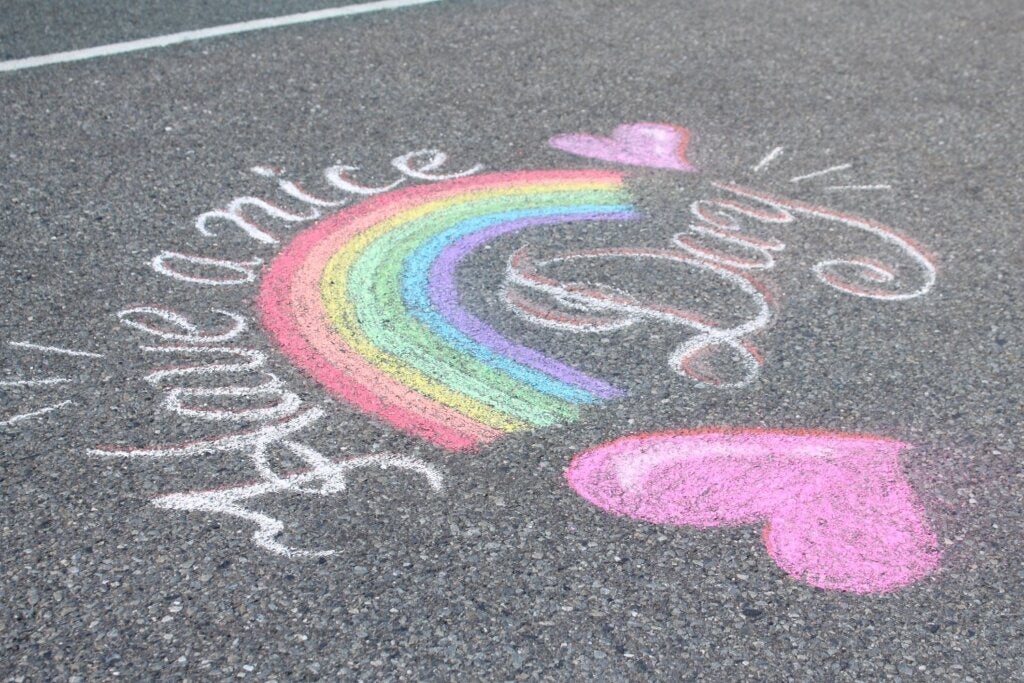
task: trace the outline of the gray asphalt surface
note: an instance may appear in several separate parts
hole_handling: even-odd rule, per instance
[[[66,376],[64,385],[4,386],[1,419],[70,400],[54,412],[0,426],[2,518],[0,668],[5,680],[312,679],[1020,680],[1024,662],[1024,552],[1022,214],[1024,12],[1019,2],[776,2],[446,1],[437,4],[0,75],[0,341],[0,380]],[[599,335],[574,335],[524,324],[497,299],[506,260],[526,240],[509,235],[467,260],[458,275],[466,305],[509,336],[629,390],[629,398],[586,407],[579,422],[512,434],[473,454],[450,453],[336,401],[287,359],[256,320],[257,285],[203,288],[159,276],[147,264],[163,250],[242,260],[276,253],[223,224],[214,239],[194,230],[196,216],[244,195],[286,201],[252,166],[275,165],[316,193],[328,194],[320,172],[335,163],[351,164],[368,185],[391,182],[391,158],[424,147],[444,149],[454,171],[480,163],[490,170],[623,167],[568,155],[546,145],[551,135],[584,131],[606,134],[620,123],[660,120],[688,127],[696,176],[639,168],[629,186],[645,219],[614,226],[572,225],[537,231],[528,241],[544,253],[598,246],[667,247],[711,177],[735,181],[893,225],[935,256],[938,277],[931,292],[910,301],[885,302],[845,295],[815,280],[809,266],[847,244],[827,230],[784,229],[777,267],[763,277],[778,306],[771,326],[755,337],[765,362],[755,382],[739,390],[698,389],[665,365],[681,331],[651,322]],[[900,458],[943,552],[938,571],[893,593],[864,595],[815,588],[784,573],[766,554],[759,525],[706,529],[657,525],[607,514],[570,491],[562,474],[574,454],[623,435],[712,425],[870,433],[914,444]],[[303,442],[334,458],[385,451],[418,457],[444,474],[445,492],[433,494],[416,474],[360,469],[339,496],[278,495],[253,506],[286,522],[285,543],[337,552],[314,559],[282,557],[252,543],[253,525],[224,515],[158,509],[150,500],[162,494],[235,485],[255,479],[251,463],[236,454],[212,453],[156,459],[98,457],[87,452],[101,443],[128,447],[196,441],[240,428],[184,417],[161,407],[168,388],[143,381],[153,369],[190,361],[139,350],[156,340],[119,324],[117,312],[139,304],[168,307],[211,329],[224,323],[212,308],[242,313],[252,322],[237,344],[268,353],[270,370],[326,417],[303,432]],[[128,15],[100,13],[86,3],[19,3],[0,20],[0,58],[13,58],[317,7],[328,3],[220,3],[118,4]],[[707,280],[674,282],[670,271],[618,265],[597,278],[638,297],[695,300],[733,310]],[[8,345],[13,340],[100,353],[102,358],[60,355]],[[286,242],[308,224],[260,219]],[[851,168],[801,184],[789,178],[847,162]],[[891,184],[892,191],[827,191],[839,184]],[[785,153],[758,174],[750,168],[778,145]],[[870,253],[876,243],[862,238],[849,246]]]

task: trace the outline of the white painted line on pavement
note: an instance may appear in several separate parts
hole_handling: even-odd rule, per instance
[[[372,2],[350,5],[282,16],[247,21],[94,47],[0,62],[0,72],[13,71],[42,66],[83,60],[172,45],[215,37],[311,22],[436,2],[441,0],[379,0]]]

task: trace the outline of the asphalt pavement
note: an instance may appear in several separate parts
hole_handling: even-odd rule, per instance
[[[0,520],[0,671],[4,680],[975,680],[1020,680],[1024,669],[1024,469],[1023,163],[1024,11],[1017,0],[878,2],[760,1],[447,0],[0,74]],[[9,3],[0,19],[0,61],[343,5],[285,2]]]

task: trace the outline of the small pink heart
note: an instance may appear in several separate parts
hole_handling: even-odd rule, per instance
[[[770,555],[782,569],[799,580],[821,588],[865,593],[890,591],[925,576],[939,565],[938,541],[928,527],[915,494],[903,476],[897,455],[907,444],[869,436],[778,431],[724,431],[719,430],[630,436],[596,447],[575,457],[565,473],[570,485],[583,498],[609,512],[659,524],[710,527],[765,523],[763,537]]]
[[[549,144],[558,149],[584,157],[625,164],[690,172],[698,170],[686,160],[685,153],[690,134],[686,128],[670,124],[658,123],[636,123],[618,125],[609,138],[582,133],[556,135],[549,140]]]

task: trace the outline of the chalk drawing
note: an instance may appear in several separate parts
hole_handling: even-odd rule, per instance
[[[221,373],[243,373],[255,370],[265,364],[267,359],[266,354],[258,350],[245,348],[224,346],[170,346],[152,347],[144,346],[139,349],[149,353],[182,354],[203,354],[234,355],[249,359],[245,362],[229,363],[210,363],[203,365],[182,366],[159,369],[144,376],[144,380],[152,384],[158,384],[168,378],[194,375],[198,376]]]
[[[395,158],[391,162],[392,166],[410,178],[434,182],[466,177],[480,172],[485,168],[481,165],[477,164],[465,170],[448,173],[433,173],[448,162],[448,156],[444,151],[433,149],[422,149],[406,153]],[[418,159],[423,159],[423,162],[417,165],[413,163]]]
[[[500,236],[532,228],[576,221],[620,221],[635,218],[619,174],[599,171],[542,171],[477,175],[386,193],[329,217],[295,238],[271,264],[258,297],[263,323],[289,357],[332,393],[404,430],[455,450],[474,448],[507,432],[575,420],[580,404],[623,395],[620,390],[506,338],[461,307],[455,286],[454,269],[468,254]]]
[[[691,213],[701,222],[689,224],[687,232],[677,233],[673,239],[675,245],[695,257],[736,269],[772,269],[776,263],[772,251],[781,251],[785,245],[777,240],[734,234],[741,229],[733,213],[768,224],[793,222],[796,215],[840,223],[876,236],[897,249],[919,270],[920,284],[907,290],[897,279],[897,269],[866,258],[822,260],[813,267],[814,274],[825,284],[845,293],[863,297],[890,300],[905,300],[915,298],[929,292],[935,281],[936,271],[932,258],[919,247],[890,227],[875,221],[798,201],[775,196],[722,181],[712,181],[712,186],[765,204],[759,209],[732,199],[698,200],[691,205]],[[548,143],[555,148],[582,156],[626,164],[689,170],[665,162],[670,137],[678,143],[678,157],[685,166],[685,147],[690,137],[689,130],[670,124],[621,124],[609,139],[578,133],[554,136]],[[789,178],[791,182],[797,183],[850,169],[853,165],[845,163]],[[688,236],[693,234],[717,240],[727,247],[738,247],[745,255],[714,250]],[[831,191],[892,189],[888,184],[873,185],[833,185],[825,188]],[[782,154],[783,147],[776,147],[750,169],[759,173]]]
[[[293,558],[323,557],[336,553],[334,549],[312,550],[296,548],[280,542],[276,539],[285,529],[284,522],[267,514],[244,507],[243,502],[261,496],[289,492],[326,496],[345,490],[349,473],[357,469],[372,467],[407,471],[421,475],[435,493],[443,492],[443,478],[436,468],[416,458],[390,454],[369,455],[340,460],[329,460],[309,447],[291,442],[284,442],[292,451],[308,461],[310,468],[289,475],[229,488],[164,495],[153,500],[154,505],[161,508],[229,515],[257,525],[252,540],[258,546],[277,554]]]
[[[86,453],[96,456],[109,456],[129,458],[157,458],[208,456],[220,453],[238,453],[260,461],[264,458],[268,448],[285,440],[294,433],[310,425],[325,414],[322,408],[310,408],[284,419],[239,432],[234,432],[213,437],[184,443],[150,445],[139,447],[125,447],[102,445],[89,449]]]
[[[445,152],[435,149],[420,149],[403,154],[391,159],[391,166],[404,175],[388,185],[377,187],[369,187],[358,183],[348,176],[348,172],[358,170],[358,167],[342,164],[336,164],[324,170],[323,175],[328,184],[349,194],[368,196],[378,194],[392,190],[410,179],[432,181],[450,180],[475,174],[484,169],[479,163],[465,170],[445,173],[434,173],[448,162],[449,158]],[[279,189],[288,196],[318,208],[330,208],[344,206],[351,199],[329,200],[312,195],[299,184],[283,178],[283,170],[268,166],[255,166],[250,170],[260,176],[278,179]]]
[[[149,261],[154,272],[192,286],[247,286],[261,278],[257,302],[262,324],[287,357],[333,395],[403,431],[452,451],[474,450],[508,433],[573,422],[587,405],[625,397],[625,390],[506,337],[464,307],[456,274],[467,258],[501,238],[571,223],[620,223],[639,219],[622,173],[605,170],[556,170],[485,173],[479,163],[451,171],[446,152],[420,148],[391,158],[392,178],[365,183],[353,177],[359,168],[338,161],[322,171],[325,190],[310,190],[275,166],[255,165],[251,172],[274,183],[281,203],[246,194],[196,216],[195,227],[205,237],[233,228],[262,248],[278,246],[279,237],[258,219],[294,224],[317,221],[297,234],[265,268],[263,258],[244,253],[225,258],[163,250]],[[931,256],[891,228],[871,220],[721,181],[709,181],[716,197],[697,198],[679,212],[686,220],[661,247],[622,245],[541,255],[527,243],[511,253],[500,293],[508,307],[531,324],[574,333],[608,332],[640,324],[669,325],[681,335],[667,361],[670,369],[702,388],[744,387],[756,379],[764,362],[752,339],[772,321],[774,303],[759,279],[783,261],[785,242],[759,233],[781,226],[835,224],[871,237],[900,258],[897,264],[871,257],[820,258],[812,269],[819,281],[845,294],[885,300],[911,299],[929,291],[937,274]],[[604,509],[657,523],[703,526],[763,523],[769,552],[783,570],[815,586],[863,593],[890,590],[923,577],[938,565],[938,551],[896,457],[905,444],[871,437],[787,432],[713,430],[628,437],[577,456],[565,475],[577,493]],[[258,479],[222,488],[165,494],[152,501],[160,508],[227,515],[254,526],[253,543],[274,553],[294,558],[327,556],[334,550],[297,548],[281,541],[285,522],[249,506],[254,499],[289,494],[325,496],[345,492],[353,471],[363,468],[394,469],[416,475],[436,494],[444,491],[442,473],[423,460],[402,455],[370,454],[344,459],[330,459],[300,440],[300,432],[325,417],[324,407],[309,407],[268,368],[268,354],[239,342],[250,326],[243,315],[218,309],[202,320],[155,304],[120,310],[121,324],[152,339],[138,348],[149,357],[178,359],[176,365],[151,367],[141,379],[163,394],[160,408],[204,428],[228,430],[201,440],[136,446],[96,446],[89,454],[133,460],[235,457],[247,458]],[[705,279],[734,305],[727,315],[651,300],[601,283],[563,282],[548,274],[562,265],[593,265],[603,261],[638,269],[655,262]],[[685,157],[690,131],[672,124],[634,123],[617,126],[609,138],[579,133],[551,137],[550,146],[588,159],[679,172],[698,171]],[[761,174],[784,153],[776,146],[749,170]],[[847,169],[843,164],[790,178],[795,184]],[[305,464],[299,472],[278,473],[281,453]],[[835,192],[882,186],[830,185]]]
[[[369,198],[356,207],[343,209],[303,232],[275,258],[263,280],[259,300],[263,322],[288,356],[333,394],[403,430],[455,451],[474,449],[509,432],[571,422],[579,416],[579,406],[623,396],[624,391],[505,338],[461,306],[455,278],[456,268],[469,254],[501,235],[573,221],[630,220],[637,218],[619,173],[592,171],[544,171],[478,174],[479,165],[457,173],[437,173],[448,157],[437,150],[419,150],[391,160],[406,177],[436,181],[436,185],[398,190],[390,185],[364,192]],[[670,368],[701,386],[743,387],[756,378],[763,360],[750,338],[769,324],[772,310],[763,284],[742,271],[771,270],[785,244],[777,239],[752,235],[743,229],[742,219],[770,226],[795,222],[798,216],[836,222],[882,238],[922,269],[924,282],[907,292],[901,269],[865,259],[824,259],[813,267],[820,281],[845,293],[883,299],[910,299],[929,290],[935,269],[928,257],[890,228],[876,222],[722,182],[711,186],[733,196],[693,201],[689,213],[696,220],[671,238],[674,249],[628,248],[572,252],[541,260],[520,249],[509,263],[502,297],[513,310],[532,323],[575,332],[609,331],[644,321],[670,322],[694,333],[671,353]],[[740,324],[724,325],[696,312],[653,302],[640,302],[600,284],[561,283],[541,274],[544,266],[585,259],[660,260],[697,270],[746,295],[752,306]],[[608,139],[584,134],[555,136],[550,145],[575,154],[607,161],[693,172],[684,155],[690,132],[675,125],[642,123],[620,125]],[[796,182],[849,168],[846,164],[792,178]],[[759,164],[762,168],[782,152],[778,147]]]
[[[70,405],[74,405],[73,401],[65,400],[56,404],[50,405],[40,409],[15,415],[9,418],[0,421],[0,426],[6,426],[47,414]]]
[[[231,434],[193,443],[126,449],[103,447],[90,449],[89,454],[96,456],[142,458],[161,458],[189,456],[209,456],[218,453],[232,453],[248,456],[261,479],[254,482],[208,490],[192,491],[161,495],[151,501],[158,508],[226,515],[257,525],[252,540],[256,545],[274,553],[294,558],[320,557],[334,554],[334,549],[313,550],[299,549],[280,542],[276,539],[285,529],[285,523],[271,515],[246,508],[244,502],[255,498],[285,493],[325,496],[345,492],[350,472],[357,469],[372,467],[405,471],[421,475],[429,488],[437,493],[443,492],[443,476],[436,467],[418,458],[391,454],[373,454],[337,460],[328,459],[316,450],[291,438],[299,431],[312,424],[325,414],[322,408],[311,408],[282,421],[271,423],[249,431]],[[307,467],[297,472],[277,474],[269,461],[272,447],[285,448],[304,462]]]
[[[255,281],[257,276],[256,268],[264,262],[258,257],[245,262],[241,262],[210,258],[167,251],[163,251],[151,259],[150,266],[158,273],[183,282],[219,286],[242,285]],[[224,277],[205,277],[201,275],[190,274],[171,267],[172,262],[178,262],[208,269],[222,269]]]
[[[43,345],[25,341],[8,341],[8,346],[18,349],[22,349],[44,354],[57,355],[79,358],[102,359],[104,354],[55,346]],[[64,400],[37,409],[15,414],[10,417],[0,420],[0,426],[9,426],[40,417],[67,407],[77,405],[74,401]],[[41,378],[20,378],[5,380],[0,380],[0,388],[43,387],[67,384],[71,382],[71,378],[65,377],[45,377]]]
[[[866,259],[827,259],[816,264],[812,270],[822,282],[842,292],[856,296],[887,300],[906,300],[916,298],[930,291],[936,280],[936,268],[932,259],[925,251],[890,227],[872,220],[799,201],[780,197],[734,184],[714,181],[713,186],[743,198],[755,200],[768,206],[786,220],[792,220],[795,214],[837,223],[874,236],[890,246],[895,247],[918,271],[919,284],[904,291],[878,288],[870,285],[890,281],[893,269],[885,267],[880,274],[878,265],[873,265]],[[747,215],[753,215],[755,209],[751,210]],[[727,207],[719,201],[719,206]]]
[[[271,373],[262,373],[268,380],[256,386],[202,387],[174,387],[169,390],[162,405],[167,410],[183,416],[213,421],[246,421],[274,419],[290,415],[296,412],[301,404],[301,400],[298,395],[284,388],[283,382],[276,376]],[[216,399],[226,397],[270,397],[277,400],[272,405],[250,408],[217,409],[201,403],[202,399]]]
[[[300,222],[310,220],[320,216],[320,212],[315,209],[311,209],[305,213],[296,213],[288,211],[272,203],[256,197],[246,196],[233,199],[226,208],[204,212],[197,217],[195,224],[196,229],[204,236],[216,236],[207,225],[214,220],[226,221],[232,223],[243,231],[248,237],[263,243],[274,244],[278,242],[277,238],[246,217],[244,210],[248,207],[260,209],[269,216],[288,222]]]
[[[162,408],[182,418],[211,422],[256,423],[248,428],[193,442],[132,447],[98,446],[87,451],[92,456],[150,459],[234,455],[247,458],[258,476],[258,481],[214,489],[165,494],[151,501],[159,508],[227,515],[257,525],[252,540],[258,547],[293,558],[318,557],[332,554],[334,550],[309,550],[291,547],[276,538],[285,530],[285,522],[268,514],[245,507],[246,500],[286,493],[325,496],[344,492],[351,471],[362,468],[394,469],[421,475],[433,491],[443,491],[443,477],[435,467],[417,458],[390,454],[374,454],[332,461],[311,447],[296,440],[297,433],[324,417],[323,408],[303,408],[302,399],[273,374],[261,369],[267,362],[267,353],[254,349],[223,344],[237,339],[249,326],[243,315],[215,308],[217,316],[228,321],[204,328],[180,312],[157,306],[138,306],[117,312],[122,325],[160,340],[164,345],[139,347],[144,353],[193,357],[212,357],[214,361],[159,368],[142,377],[149,384],[166,388]],[[301,471],[282,474],[276,472],[271,457],[272,449],[284,449],[307,465]],[[223,376],[227,382],[247,381],[245,385],[193,386],[175,384],[187,379]],[[261,384],[251,384],[254,373],[266,378]],[[239,403],[229,408],[217,403],[228,399]],[[218,360],[228,356],[233,362]]]
[[[234,339],[247,330],[248,325],[244,317],[239,314],[213,308],[213,312],[230,319],[232,325],[224,331],[202,334],[199,326],[190,321],[180,313],[156,306],[139,306],[119,311],[117,315],[122,324],[133,329],[155,336],[165,341],[173,341],[209,344],[224,342]],[[156,318],[165,324],[182,331],[174,332],[144,322],[146,317]]]
[[[300,185],[292,181],[281,178],[283,170],[267,166],[256,166],[249,169],[254,173],[260,176],[279,179],[278,186],[286,195],[317,207],[326,208],[337,207],[346,204],[349,200],[328,200],[311,195]]]
[[[278,179],[278,187],[286,196],[313,207],[304,212],[291,211],[259,197],[245,196],[234,198],[224,208],[203,212],[196,218],[195,227],[204,236],[216,236],[209,226],[213,221],[227,222],[242,230],[245,235],[260,243],[273,245],[279,242],[277,237],[252,219],[247,213],[257,209],[269,217],[292,223],[312,220],[321,217],[321,209],[342,206],[349,200],[329,200],[314,196],[297,183],[281,178],[283,171],[270,166],[253,166],[250,170],[260,176]],[[356,183],[346,176],[346,172],[356,170],[356,167],[340,164],[329,167],[324,172],[325,179],[335,188],[357,195],[370,195],[390,190],[410,178],[419,180],[440,181],[470,176],[482,170],[481,164],[465,170],[449,173],[433,173],[448,161],[448,155],[444,151],[433,149],[420,149],[393,158],[390,165],[405,176],[382,188],[367,188]],[[226,263],[192,257],[194,262],[222,266],[231,269]],[[210,284],[230,284],[227,282],[206,282]],[[203,282],[202,278],[191,281]],[[152,266],[157,268],[155,258]]]
[[[774,148],[753,166],[751,168],[752,171],[759,173],[767,169],[768,166],[784,152],[784,148],[780,146]]]
[[[901,471],[898,455],[908,444],[872,436],[785,431],[711,429],[630,436],[593,448],[575,457],[565,474],[571,488],[589,502],[609,512],[657,524],[704,527],[762,524],[766,550],[782,570],[799,580],[820,588],[861,593],[888,592],[918,580],[938,568],[940,556],[935,535],[929,530],[919,501]]]
[[[212,363],[161,368],[147,374],[143,379],[151,384],[158,385],[171,378],[225,374],[240,374],[242,378],[256,374],[266,378],[262,383],[211,387],[173,386],[166,391],[161,407],[181,416],[210,421],[237,421],[270,420],[286,417],[298,411],[301,401],[297,394],[286,389],[283,382],[273,373],[258,371],[266,362],[266,354],[257,350],[232,346],[210,345],[232,340],[249,327],[242,315],[219,309],[214,312],[229,319],[232,325],[225,330],[203,333],[198,326],[177,312],[152,306],[142,306],[119,311],[118,316],[124,326],[155,336],[163,341],[188,342],[192,345],[140,346],[142,352],[186,355],[209,354],[242,356],[247,361],[232,363]],[[226,409],[218,406],[219,401],[226,399],[244,399],[253,397],[273,398],[273,405],[267,405],[265,400],[258,401],[256,406]],[[147,317],[163,324],[163,329],[145,321]]]
[[[671,124],[657,123],[634,123],[617,126],[610,137],[605,137],[582,133],[556,135],[548,141],[552,147],[583,157],[624,164],[689,172],[697,171],[688,161],[685,154],[690,135],[688,129]]]
[[[76,357],[103,358],[103,354],[93,352],[70,349],[61,347],[41,345],[24,341],[9,341],[8,343],[11,347],[28,349],[43,353],[48,353],[64,355]]]
[[[378,194],[394,189],[403,183],[406,179],[400,178],[386,186],[376,187],[369,187],[357,183],[346,175],[350,171],[357,171],[358,167],[340,164],[324,169],[324,177],[329,184],[338,189],[353,194],[367,196]]]
[[[853,166],[849,163],[845,163],[820,170],[790,178],[790,182],[795,183],[799,183],[809,179],[815,178],[840,171],[849,169]]]
[[[718,240],[728,246],[736,246],[746,253],[746,257],[715,250],[693,240],[684,232],[677,233],[672,239],[674,245],[697,258],[738,269],[771,269],[776,265],[772,252],[785,250],[785,244],[778,240],[759,238],[740,233],[741,226],[735,215],[727,211],[754,218],[762,223],[787,223],[793,221],[791,216],[761,211],[753,211],[748,207],[729,201],[710,202],[705,200],[697,200],[690,205],[691,214],[701,222],[690,224],[687,232]]]
[[[826,186],[823,190],[830,191],[868,191],[891,190],[892,186],[888,184],[875,184],[873,185],[848,185]]]
[[[776,266],[774,253],[783,251],[786,245],[778,239],[754,236],[742,230],[741,217],[768,226],[795,223],[798,216],[836,222],[883,239],[918,268],[920,284],[910,289],[897,280],[897,268],[868,258],[824,259],[813,266],[813,272],[824,284],[846,293],[869,298],[896,300],[915,298],[927,292],[935,281],[935,266],[925,253],[890,227],[862,218],[714,180],[711,186],[756,203],[748,204],[731,197],[695,200],[690,206],[690,215],[697,220],[672,238],[672,245],[681,251],[647,248],[624,248],[574,251],[539,260],[524,247],[510,257],[502,296],[507,305],[524,320],[537,325],[577,333],[607,332],[644,321],[673,323],[698,334],[677,346],[668,364],[676,373],[694,380],[698,387],[736,388],[745,386],[756,378],[763,360],[749,338],[768,326],[773,312],[763,284],[741,271],[770,270]],[[685,265],[739,288],[752,299],[754,306],[745,322],[730,328],[709,320],[703,313],[671,307],[663,303],[644,303],[600,284],[565,283],[541,274],[545,266],[587,259],[614,259],[631,261],[637,269],[644,260],[654,259]],[[796,182],[849,168],[849,163],[792,178]],[[763,168],[783,150],[778,146],[757,165]],[[565,149],[567,136],[551,143]],[[707,242],[715,241],[723,247],[715,250]],[[581,145],[568,150],[577,153],[586,146]]]
[[[627,326],[643,320],[668,323],[698,333],[676,347],[669,358],[669,366],[677,373],[695,380],[698,386],[711,386],[720,388],[745,386],[757,376],[762,360],[748,337],[765,328],[772,318],[769,300],[757,281],[747,274],[672,250],[646,249],[598,249],[574,251],[543,260],[535,259],[525,246],[510,257],[506,274],[506,285],[503,296],[514,312],[536,324],[551,328],[576,332],[592,332],[613,329],[607,317],[593,324],[574,315],[575,311],[611,316],[615,327]],[[565,284],[539,274],[542,269],[553,264],[597,259],[625,260],[640,269],[644,261],[661,261],[681,266],[715,278],[729,290],[743,294],[750,302],[747,318],[737,325],[729,326],[710,320],[708,314],[656,303],[644,304],[631,297],[610,290],[573,283]],[[523,300],[515,298],[516,288],[547,296],[552,304],[546,307],[535,299],[533,309],[523,308]],[[731,381],[718,370],[722,358],[734,359],[742,368]],[[567,319],[562,309],[567,306],[576,309]],[[718,358],[717,362],[707,363],[712,355]]]
[[[56,377],[52,378],[8,380],[0,381],[0,387],[40,386],[67,383],[71,381],[69,378]]]
[[[295,433],[312,424],[324,415],[323,409],[313,408],[280,422],[272,423],[250,431],[226,435],[200,442],[143,448],[120,449],[105,447],[90,449],[90,455],[107,456],[158,458],[206,455],[216,453],[238,453],[249,457],[260,477],[259,481],[209,490],[167,494],[154,498],[152,503],[159,508],[228,515],[257,525],[252,539],[255,544],[269,551],[289,557],[318,557],[334,554],[334,550],[303,550],[278,542],[277,536],[285,530],[284,522],[267,514],[246,508],[243,503],[254,498],[287,492],[323,496],[339,493],[345,490],[349,473],[356,469],[370,467],[385,469],[393,468],[420,474],[432,490],[439,493],[443,491],[443,477],[437,468],[417,458],[390,454],[376,454],[331,461],[314,449],[291,438]],[[269,451],[274,446],[283,447],[305,462],[307,469],[278,475],[269,462]]]
[[[152,368],[141,379],[162,392],[161,409],[199,424],[238,424],[230,431],[195,441],[134,446],[99,445],[87,450],[89,456],[137,459],[240,457],[248,459],[260,479],[255,482],[216,489],[167,494],[152,501],[157,507],[229,515],[256,525],[253,541],[270,551],[292,557],[324,556],[334,551],[291,548],[278,540],[285,522],[244,507],[253,498],[296,493],[322,496],[342,492],[353,470],[364,468],[394,469],[420,475],[432,491],[442,492],[442,477],[438,469],[420,459],[403,455],[374,454],[333,461],[296,439],[299,432],[325,416],[324,408],[310,408],[274,374],[266,370],[267,353],[236,344],[249,327],[244,315],[214,308],[214,321],[200,323],[197,318],[156,304],[124,308],[116,314],[123,325],[158,342],[138,347],[147,355],[187,359],[175,365]],[[410,180],[443,183],[459,180],[473,184],[470,177],[484,169],[479,163],[459,170],[446,169],[450,156],[438,149],[419,149],[393,157],[390,166],[400,177],[377,187],[354,180],[355,166],[337,162],[323,171],[324,182],[337,197],[308,190],[277,167],[262,164],[249,168],[253,174],[274,181],[286,204],[248,195],[232,199],[220,208],[198,214],[194,225],[201,235],[215,237],[214,227],[229,226],[261,245],[278,245],[278,237],[252,214],[292,224],[318,219],[323,211],[338,209],[353,200],[389,193]],[[222,258],[164,250],[149,259],[154,272],[186,284],[205,286],[243,286],[257,281],[263,261],[262,257]],[[506,213],[505,222],[520,220],[510,230],[555,222],[555,202],[548,201],[535,211],[512,190],[509,207],[500,206],[506,194],[482,192],[475,200],[486,200]],[[527,365],[510,373],[510,377],[523,376],[553,385],[575,400],[590,396],[585,389],[558,386],[542,372]],[[303,471],[278,475],[272,463],[271,449],[287,451],[308,465]],[[483,364],[510,365],[500,354],[467,337],[458,341]],[[600,188],[579,187],[577,193],[565,192],[568,199],[601,195]],[[9,387],[57,382],[57,378],[5,381]],[[17,416],[0,424],[20,421],[63,407],[59,405]],[[532,390],[550,404],[537,410],[566,408],[540,390]],[[570,220],[581,214],[580,202],[569,202]],[[471,430],[488,431],[468,418],[461,419]],[[24,343],[23,347],[52,352],[63,350]],[[513,391],[509,400],[525,405],[525,399]],[[500,383],[480,390],[496,393],[505,386]],[[361,216],[371,203],[353,210]],[[415,197],[420,190],[411,189],[406,198]],[[459,260],[445,251],[451,265]],[[599,220],[608,209],[598,206]],[[453,230],[449,239],[465,236]],[[298,202],[303,209],[286,208]],[[470,210],[466,219],[479,217]],[[498,370],[486,369],[500,379]],[[407,216],[409,221],[427,216]]]

